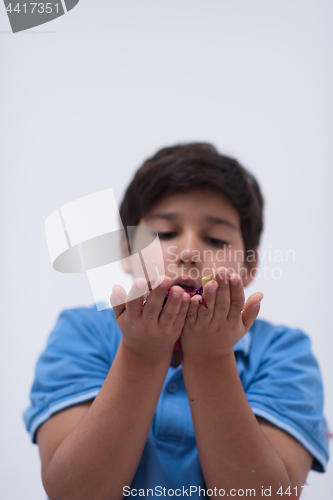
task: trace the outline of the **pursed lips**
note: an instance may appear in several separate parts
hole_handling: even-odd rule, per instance
[[[188,293],[190,293],[200,286],[200,284],[197,284],[194,280],[190,279],[185,279],[187,280],[180,279],[182,280],[175,280],[175,282],[170,287],[175,286],[177,285],[181,287]]]

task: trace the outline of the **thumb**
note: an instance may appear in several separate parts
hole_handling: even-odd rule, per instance
[[[246,302],[243,310],[242,317],[243,323],[247,331],[250,329],[259,313],[261,300],[263,299],[264,295],[260,292],[256,292],[249,297]]]
[[[127,295],[125,290],[122,286],[118,285],[114,285],[112,289],[112,293],[110,297],[110,303],[114,310],[115,319],[117,320],[118,318],[123,312],[126,308]]]

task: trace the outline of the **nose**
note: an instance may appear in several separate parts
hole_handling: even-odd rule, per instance
[[[178,242],[178,255],[180,264],[187,263],[192,265],[201,262],[201,256],[202,248],[201,250],[200,240],[193,230],[189,229],[184,231]]]

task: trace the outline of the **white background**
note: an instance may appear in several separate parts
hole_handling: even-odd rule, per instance
[[[283,273],[281,280],[260,279],[249,290],[265,293],[260,315],[263,319],[302,328],[310,335],[322,372],[326,394],[325,415],[333,427],[333,402],[331,397],[332,357],[332,205],[333,45],[332,26],[333,4],[330,0],[164,0],[81,1],[76,7],[61,18],[23,33],[12,35],[4,7],[0,5],[1,78],[0,82],[1,222],[1,426],[0,498],[6,500],[45,500],[45,494],[41,483],[38,447],[31,444],[23,424],[22,413],[28,405],[35,364],[59,312],[64,308],[94,303],[85,275],[68,275],[54,272],[49,261],[44,232],[44,220],[56,208],[80,197],[112,186],[119,204],[134,172],[145,158],[163,146],[193,140],[213,142],[221,152],[235,156],[258,177],[265,199],[265,230],[260,250],[295,250],[296,259],[281,266]],[[307,481],[311,486],[312,498],[328,498],[327,487],[333,492],[333,476],[331,463],[326,474],[310,473]],[[318,486],[324,487],[326,497],[315,493]]]

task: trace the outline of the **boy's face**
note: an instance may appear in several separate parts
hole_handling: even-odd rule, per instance
[[[244,246],[240,225],[240,217],[236,209],[222,196],[211,190],[204,190],[200,189],[172,195],[163,199],[150,210],[139,222],[139,226],[150,226],[158,232],[164,260],[165,272],[173,281],[173,285],[180,284],[188,292],[201,285],[201,278],[212,273],[212,268],[225,267],[230,268],[242,277],[243,285],[247,286],[255,274],[255,262],[246,262]]]

